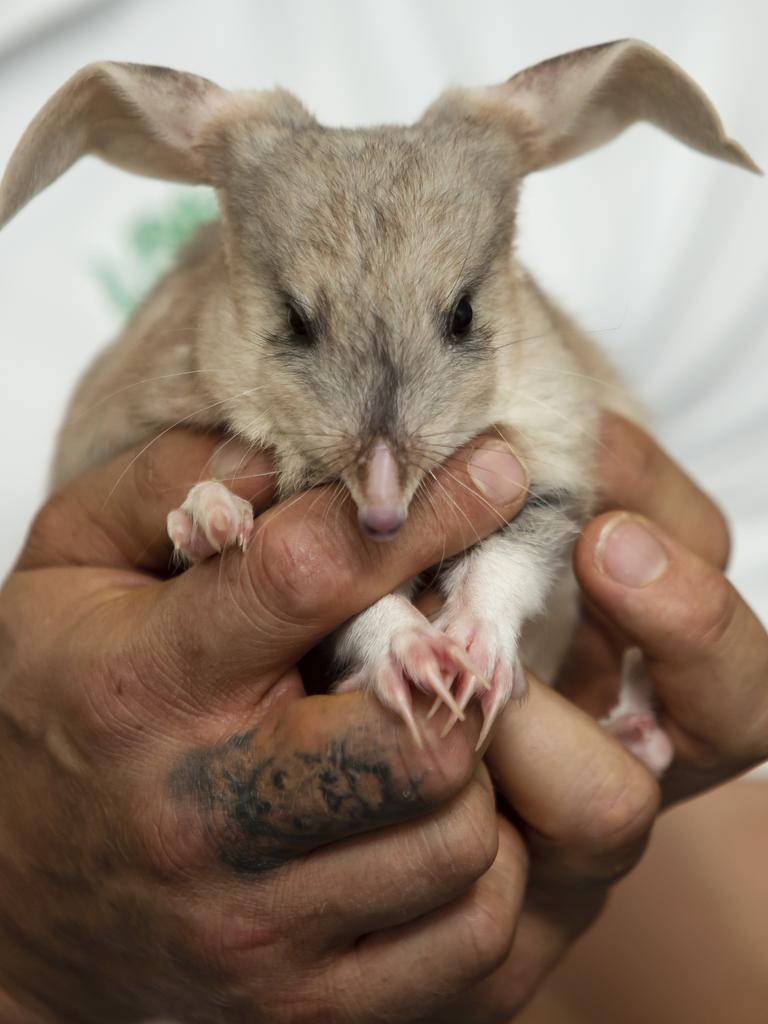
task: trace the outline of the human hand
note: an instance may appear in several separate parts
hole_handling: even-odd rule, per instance
[[[718,508],[644,431],[617,417],[607,417],[603,434],[602,482],[605,513],[589,523],[576,547],[574,565],[589,610],[563,683],[564,692],[597,715],[606,713],[615,696],[620,654],[629,641],[642,649],[660,707],[660,721],[675,746],[675,760],[661,782],[666,803],[688,797],[729,779],[768,758],[768,633],[724,574],[730,549],[727,526]]]
[[[264,512],[245,558],[235,550],[168,580],[164,518],[206,466],[214,441],[180,433],[162,439],[138,460],[129,455],[78,480],[48,502],[33,527],[18,565],[0,593],[0,765],[0,987],[7,991],[3,1021],[129,1022],[160,1015],[196,1021],[327,1021],[412,1020],[458,995],[494,968],[509,947],[525,878],[525,851],[510,828],[498,836],[492,790],[472,751],[480,728],[476,712],[445,741],[418,706],[425,747],[419,751],[398,719],[361,694],[306,697],[295,663],[321,637],[397,584],[497,527],[497,513],[475,489],[464,452],[394,542],[385,547],[366,541],[327,488]],[[269,491],[269,465],[258,455],[233,485],[262,506]],[[493,502],[510,517],[524,501],[522,478]],[[486,481],[502,480],[511,466],[503,451]]]
[[[524,1005],[578,934],[597,916],[610,887],[638,860],[655,817],[658,789],[645,768],[595,723],[615,702],[622,650],[630,642],[643,648],[662,706],[661,720],[675,744],[676,760],[663,779],[661,797],[669,803],[726,780],[768,757],[768,637],[756,618],[722,574],[729,550],[728,532],[720,512],[644,431],[611,415],[604,421],[602,477],[604,508],[629,510],[634,518],[612,511],[589,523],[576,547],[575,567],[589,607],[564,674],[562,689],[588,715],[533,679],[528,702],[509,708],[500,720],[487,758],[507,821],[499,823],[500,832],[512,824],[525,841],[529,858],[529,879],[513,944],[506,960],[458,1004],[450,1021],[510,1020]],[[625,533],[618,553],[605,543],[605,527],[640,522],[664,545],[670,563],[664,574],[642,588],[629,586],[627,559],[641,548]],[[602,566],[620,576],[612,580]]]

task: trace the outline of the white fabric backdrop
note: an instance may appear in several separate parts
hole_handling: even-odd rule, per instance
[[[768,182],[694,154],[647,126],[638,126],[605,149],[529,180],[521,204],[520,252],[545,285],[600,338],[655,413],[663,441],[726,507],[734,525],[736,548],[731,576],[768,621],[768,315],[767,274]],[[0,45],[0,166],[37,108],[79,65],[105,58],[171,65],[200,73],[231,87],[287,86],[328,123],[350,124],[413,119],[446,84],[490,84],[539,59],[576,47],[627,36],[643,37],[679,62],[709,91],[733,136],[745,144],[759,164],[768,165],[768,67],[763,46],[768,33],[768,5],[762,0],[676,0],[517,0],[282,0],[107,0],[80,11],[19,43]],[[88,359],[116,330],[117,322],[91,272],[96,261],[119,250],[122,230],[136,214],[161,205],[170,186],[135,178],[88,159],[36,200],[0,236],[0,423],[3,429],[0,519],[0,574],[10,565],[42,495],[51,445],[68,394]]]

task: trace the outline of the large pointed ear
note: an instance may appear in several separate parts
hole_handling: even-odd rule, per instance
[[[727,137],[719,116],[702,90],[681,68],[652,47],[636,40],[622,40],[566,53],[526,69],[499,86],[449,93],[429,109],[426,118],[447,113],[446,105],[459,104],[467,114],[467,104],[476,114],[505,119],[518,138],[525,172],[557,164],[603,144],[637,121],[649,121],[694,149],[761,174],[760,169],[740,145]]]
[[[283,122],[312,119],[296,99],[283,91],[231,93],[205,78],[161,67],[107,62],[88,65],[73,76],[46,104],[29,125],[12,156],[0,186],[0,228],[10,220],[19,209],[85,154],[95,154],[116,165],[139,174],[190,183],[214,184],[224,161],[217,152],[236,123],[276,122],[275,111],[281,112]]]

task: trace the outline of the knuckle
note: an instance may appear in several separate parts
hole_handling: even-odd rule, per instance
[[[164,793],[150,799],[137,817],[139,824],[139,836],[145,856],[153,871],[161,880],[172,882],[180,881],[195,883],[203,873],[208,872],[215,859],[214,837],[198,807],[194,806],[192,801],[181,798],[177,784],[170,796]],[[225,923],[234,928],[233,917],[228,917]],[[212,933],[208,928],[203,935],[208,936]]]
[[[252,976],[252,960],[265,950],[282,949],[284,940],[280,932],[264,914],[261,907],[258,916],[233,907],[221,900],[215,904],[197,908],[193,929],[194,943],[202,960],[211,966],[227,972],[233,980],[247,983]]]
[[[73,505],[70,493],[66,491],[55,492],[38,511],[33,520],[28,537],[22,562],[28,562],[34,564],[60,560],[63,556],[63,541],[71,536],[73,517]]]
[[[693,641],[700,651],[706,652],[719,647],[729,632],[734,621],[739,603],[738,595],[725,577],[718,573],[711,573],[706,585],[697,591],[697,599],[687,604],[686,611],[689,621],[688,625],[689,641]]]
[[[724,570],[728,566],[732,545],[730,525],[723,511],[714,502],[710,502],[711,517],[709,549],[717,567]]]
[[[266,524],[256,535],[249,560],[253,587],[258,594],[268,594],[271,606],[293,622],[314,618],[322,609],[335,605],[352,586],[351,574],[341,552],[334,550],[322,533],[306,523],[282,525],[278,521]]]
[[[397,777],[404,780],[419,780],[418,788],[421,799],[429,806],[442,806],[464,793],[471,784],[476,768],[476,758],[469,738],[470,734],[464,730],[454,729],[448,737],[440,741],[437,722],[440,716],[436,716],[426,724],[425,734],[427,738],[423,749],[416,748],[407,734],[399,736],[397,751]],[[439,750],[441,754],[435,755],[434,750]]]
[[[517,922],[517,915],[512,900],[498,899],[495,894],[490,891],[476,894],[469,907],[463,921],[465,933],[464,947],[468,952],[467,963],[473,977],[478,978],[486,977],[502,965],[509,956],[514,939]]]
[[[54,493],[36,514],[32,523],[31,534],[45,540],[57,537],[61,532],[62,526],[70,516],[70,503],[67,493],[62,491]]]
[[[236,999],[238,1008],[257,1014],[258,1019],[295,1024],[329,1024],[336,1019],[332,1014],[323,979],[323,965],[302,966],[302,957],[292,957],[291,942],[264,911],[264,899],[236,905],[224,896],[211,900],[210,894],[203,896],[199,883],[185,907],[185,949],[189,949],[198,975],[206,979],[209,993],[217,1000],[216,1005],[234,1005],[230,1001]],[[265,988],[260,967],[265,963],[282,963],[284,972]]]
[[[444,835],[443,849],[450,859],[453,872],[462,878],[472,881],[485,874],[492,866],[497,855],[499,842],[495,814],[484,791],[476,785],[468,799],[461,800]]]
[[[158,492],[163,486],[160,466],[162,454],[162,440],[159,445],[150,445],[133,458],[130,464],[130,473],[135,495],[140,501],[151,501],[157,498]]]
[[[473,793],[454,801],[445,814],[437,816],[431,823],[431,827],[422,829],[418,833],[420,848],[418,857],[430,874],[438,877],[454,879],[457,889],[463,889],[470,885],[489,870],[493,864],[498,851],[498,832],[495,815],[484,793],[482,801]]]
[[[586,809],[585,817],[588,822],[588,841],[592,851],[617,860],[617,871],[623,873],[623,862],[631,863],[644,842],[657,812],[659,803],[659,790],[655,781],[641,763],[627,754],[625,770],[608,784],[601,786]]]

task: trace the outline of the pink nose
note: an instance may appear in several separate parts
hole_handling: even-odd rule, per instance
[[[400,509],[395,507],[365,506],[359,510],[359,522],[368,535],[377,540],[388,540],[399,530],[405,520],[405,516]]]
[[[404,506],[397,462],[390,446],[385,440],[379,439],[374,444],[367,461],[366,478],[363,487],[363,501],[359,509],[359,521],[363,529],[374,539],[383,540],[391,538],[402,525],[406,517],[406,511]]]

